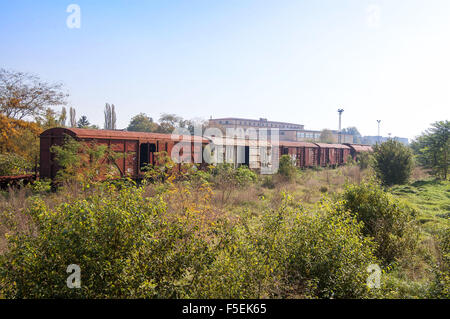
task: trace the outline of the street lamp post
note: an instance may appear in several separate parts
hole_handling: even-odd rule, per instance
[[[339,126],[338,139],[338,143],[341,143],[342,142],[341,123],[341,118],[342,112],[345,110],[341,109],[338,109],[339,117]]]
[[[377,120],[378,126],[378,143],[380,143],[380,137],[381,139],[380,132],[380,124],[381,120]]]

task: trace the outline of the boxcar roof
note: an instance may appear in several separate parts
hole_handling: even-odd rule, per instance
[[[78,128],[63,128],[59,127],[57,128],[52,128],[45,131],[39,136],[43,137],[50,136],[57,137],[62,136],[65,134],[75,137],[82,138],[104,139],[125,140],[123,139],[130,140],[164,140],[179,141],[181,135],[173,139],[171,134],[140,132],[109,130],[86,129]],[[208,143],[211,142],[207,139],[199,137],[202,141],[202,143]],[[183,137],[191,139],[191,136],[185,136]]]
[[[303,147],[318,148],[318,146],[316,144],[308,142],[303,142],[285,141],[279,141],[279,145],[281,146],[290,147]]]
[[[354,149],[356,152],[360,152],[373,151],[372,147],[370,145],[352,144],[348,144],[349,147]]]
[[[319,143],[314,143],[317,145],[321,147],[322,148],[330,148],[345,149],[349,149],[351,148],[346,145],[342,144],[335,144]]]
[[[233,137],[227,137],[213,136],[212,138],[211,136],[211,140],[215,145],[236,146],[247,146],[258,147],[256,146],[263,147],[268,147],[272,145],[266,140],[259,140],[247,138],[248,139]]]

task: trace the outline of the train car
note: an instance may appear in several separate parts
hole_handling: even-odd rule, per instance
[[[323,167],[328,166],[336,166],[343,165],[347,162],[348,156],[350,153],[350,149],[347,145],[341,144],[333,144],[319,143],[315,143],[319,148],[319,165]]]
[[[245,165],[252,169],[260,170],[263,168],[269,169],[272,165],[272,144],[271,144],[264,140],[248,139],[233,137],[235,138],[214,136],[210,138],[211,142],[209,146],[211,154],[211,159],[207,162],[211,163],[228,163],[233,164],[234,167],[238,167],[241,165]]]
[[[366,152],[373,152],[373,150],[371,146],[369,145],[357,144],[353,144],[345,143],[350,149],[350,154],[355,161],[356,159],[356,158],[359,153]]]
[[[183,136],[179,135],[175,138],[168,134],[106,130],[84,129],[76,128],[52,128],[43,132],[40,136],[40,177],[54,179],[59,168],[50,149],[54,145],[62,145],[67,135],[79,141],[86,142],[93,142],[97,145],[107,145],[110,150],[123,155],[114,160],[114,165],[118,171],[118,175],[122,177],[127,176],[131,178],[138,179],[142,177],[142,169],[149,164],[156,164],[156,157],[155,153],[165,151],[170,155],[175,145],[182,140],[187,142],[191,148],[191,152],[184,153],[181,150],[179,155],[181,159],[187,160],[186,156],[191,157],[192,162],[201,162],[201,158],[203,149],[210,141],[201,137]]]
[[[319,164],[319,148],[316,144],[307,142],[301,142],[279,141],[279,152],[280,156],[285,154],[289,155],[296,164],[297,167],[304,168],[316,166]]]

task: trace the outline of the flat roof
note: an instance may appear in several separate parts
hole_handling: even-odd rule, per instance
[[[221,118],[209,119],[210,121],[225,120],[233,120],[250,121],[268,123],[273,123],[282,124],[293,125],[304,126],[303,124],[299,124],[286,122],[272,121],[268,120],[254,119],[238,118],[232,117],[229,117],[225,118]]]

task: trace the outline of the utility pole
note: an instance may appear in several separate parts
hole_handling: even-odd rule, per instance
[[[380,132],[380,124],[381,120],[377,120],[378,126],[378,141],[380,144],[380,137],[381,139]]]
[[[341,143],[342,142],[341,123],[341,119],[342,111],[343,113],[344,109],[338,109],[339,117],[339,126],[338,139],[338,143]]]

